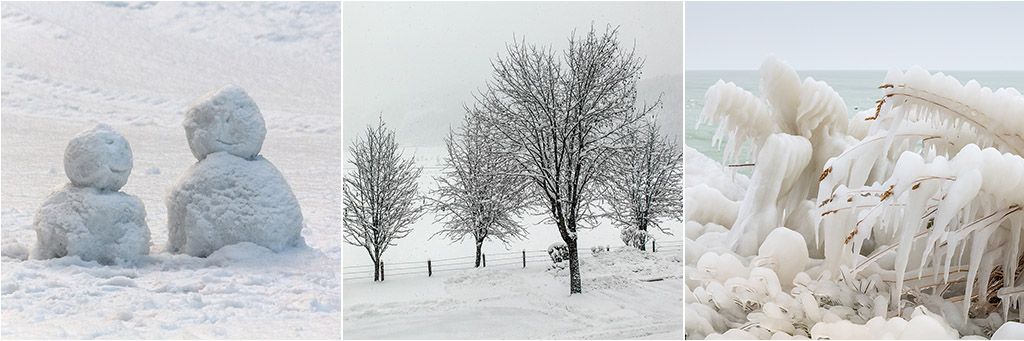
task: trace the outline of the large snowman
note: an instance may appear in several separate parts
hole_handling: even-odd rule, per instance
[[[97,261],[104,264],[135,262],[150,251],[150,232],[145,221],[146,213],[142,202],[137,197],[118,191],[126,183],[132,168],[133,159],[129,143],[123,136],[106,125],[100,124],[75,136],[69,143],[64,153],[64,170],[71,182],[60,186],[48,196],[35,215],[34,226],[37,236],[37,242],[32,251],[32,258],[43,259],[67,256],[78,256],[85,261]]]
[[[302,216],[298,203],[290,187],[275,166],[259,155],[266,133],[264,118],[253,100],[239,86],[229,85],[201,96],[188,109],[183,123],[190,148],[198,162],[181,175],[169,190],[165,200],[168,210],[168,228],[169,238],[167,251],[205,257],[224,246],[244,242],[250,242],[278,252],[291,247],[305,244],[301,236]]]

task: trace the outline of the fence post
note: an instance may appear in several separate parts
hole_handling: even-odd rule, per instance
[[[431,277],[432,275],[432,270],[431,261],[429,258],[427,262],[428,268],[428,277]]]
[[[524,248],[522,252],[523,268],[527,267],[526,266],[526,257],[525,250]]]
[[[384,279],[384,262],[382,261],[380,261],[380,280],[383,281]]]
[[[486,267],[486,255],[482,253],[481,255],[482,257],[482,266],[485,267]]]
[[[652,252],[656,252],[656,240],[652,240]]]

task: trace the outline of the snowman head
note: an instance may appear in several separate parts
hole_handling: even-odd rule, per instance
[[[209,154],[222,151],[246,159],[252,159],[260,152],[266,133],[265,123],[257,105],[239,86],[228,85],[220,89],[211,91],[195,100],[188,109],[183,123],[190,148],[196,158],[202,160]]]
[[[132,153],[128,141],[120,134],[107,125],[99,124],[94,128],[81,132],[70,141],[65,151],[64,158],[65,173],[74,185],[81,187],[93,187],[105,190],[117,191],[126,183],[132,168],[133,162]]]

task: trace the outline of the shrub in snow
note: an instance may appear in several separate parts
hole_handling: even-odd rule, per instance
[[[550,257],[555,264],[560,263],[568,259],[569,253],[568,247],[566,243],[562,242],[556,242],[551,244],[547,250]]]
[[[266,133],[265,122],[256,104],[245,92],[242,88],[235,85],[228,85],[222,88],[208,92],[194,101],[188,109],[183,123],[190,148],[197,159],[202,160],[209,154],[222,151],[241,158],[252,159],[260,152]]]
[[[258,109],[244,91],[236,86],[228,86],[205,95],[190,106],[184,124],[191,149],[199,161],[178,178],[169,190],[165,200],[168,210],[168,251],[204,257],[224,246],[242,242],[250,242],[278,252],[290,247],[304,244],[301,234],[302,216],[298,203],[290,187],[274,165],[258,155],[265,132],[264,122]]]
[[[605,245],[607,246],[595,246],[591,247],[591,249],[592,255],[596,256],[597,255],[604,252],[610,251],[610,246]]]
[[[132,262],[149,253],[150,233],[145,221],[146,212],[142,203],[137,197],[118,191],[125,183],[132,167],[130,146],[124,137],[106,125],[101,124],[94,128],[83,132],[71,140],[65,152],[65,172],[72,182],[62,185],[49,195],[36,213],[33,224],[37,237],[37,242],[31,252],[33,258],[40,259],[68,256],[78,256],[85,261],[97,261],[104,264],[123,262]]]
[[[653,236],[649,232],[640,230],[632,226],[623,226],[620,231],[620,237],[626,246],[644,250],[647,243],[654,240]]]

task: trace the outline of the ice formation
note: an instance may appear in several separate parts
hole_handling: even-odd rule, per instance
[[[104,264],[136,262],[140,257],[148,254],[150,247],[150,232],[145,221],[146,213],[142,202],[137,197],[117,191],[125,184],[132,167],[132,159],[130,147],[126,139],[107,125],[101,124],[94,128],[83,132],[73,138],[65,151],[65,171],[71,182],[60,186],[49,195],[36,213],[33,225],[37,235],[37,242],[32,251],[32,258],[41,259],[69,256],[78,256],[85,261],[97,261]]]
[[[183,123],[190,148],[197,159],[202,160],[209,154],[222,151],[241,158],[251,159],[260,153],[266,133],[266,127],[263,117],[256,104],[240,86],[228,85],[219,89],[208,92],[194,101],[188,109]]]
[[[252,100],[238,86],[228,86],[203,96],[190,107],[184,123],[191,149],[199,161],[178,178],[165,199],[168,210],[168,251],[204,257],[225,246],[243,242],[250,242],[278,252],[304,243],[301,232],[303,226],[301,209],[290,187],[275,166],[258,154],[266,131],[262,117]]]
[[[1014,89],[989,90],[972,81],[963,85],[953,78],[914,67],[906,72],[890,71],[880,88],[878,108],[848,117],[842,99],[826,83],[807,78],[802,83],[791,66],[770,55],[761,66],[761,98],[721,80],[708,90],[700,121],[719,125],[713,143],[720,144],[727,135],[724,162],[738,161],[743,143],[749,142],[753,174],[742,201],[726,198],[727,189],[715,177],[700,176],[716,183],[687,188],[687,313],[686,330],[689,338],[820,338],[953,338],[1019,333],[1018,325],[1005,321],[1018,318],[1024,293],[1021,276],[1024,265],[1024,112],[1024,96]]]

